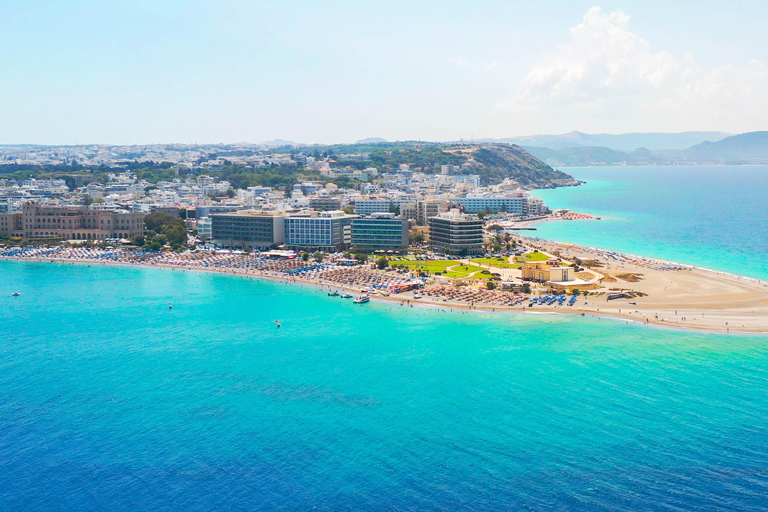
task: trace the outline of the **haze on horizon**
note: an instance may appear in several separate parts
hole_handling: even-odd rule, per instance
[[[0,24],[0,70],[5,78],[0,85],[0,144],[107,144],[257,142],[278,138],[309,143],[338,143],[373,137],[395,140],[456,140],[564,133],[576,130],[588,133],[714,131],[737,133],[766,129],[768,110],[768,47],[764,30],[768,20],[768,9],[763,2],[749,1],[736,6],[713,2],[610,1],[597,4],[590,2],[401,2],[380,3],[310,2],[182,1],[77,2],[5,3]]]

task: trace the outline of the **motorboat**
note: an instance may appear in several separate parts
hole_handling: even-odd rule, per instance
[[[329,296],[333,297],[335,296],[339,296],[339,295],[338,291],[336,291],[330,292],[329,290],[328,295]]]
[[[18,292],[14,292],[13,294],[12,292],[12,296],[18,296],[22,295]]]
[[[420,299],[423,297],[420,294],[416,293],[413,296],[414,299]]]
[[[340,295],[341,298],[345,299],[352,298],[352,295],[351,295],[347,293]]]
[[[366,295],[362,295],[358,297],[353,301],[356,304],[361,304],[366,303],[370,301],[370,298]]]

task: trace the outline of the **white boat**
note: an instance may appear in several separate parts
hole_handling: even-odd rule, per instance
[[[328,296],[339,296],[339,295],[338,291],[334,291],[332,292],[328,292]]]
[[[370,301],[370,298],[366,295],[362,295],[358,297],[354,300],[355,305],[356,304],[361,304],[366,303]]]
[[[423,297],[417,293],[415,293],[413,297],[415,299],[420,299]]]
[[[351,295],[347,293],[343,294],[340,297],[345,299],[352,298],[352,295]]]
[[[12,296],[18,296],[22,295],[18,292],[14,292],[13,294],[12,292]]]

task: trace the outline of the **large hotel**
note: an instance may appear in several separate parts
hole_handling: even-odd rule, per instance
[[[342,211],[307,211],[291,213],[253,210],[212,215],[212,239],[213,243],[235,246],[248,246],[259,248],[285,245],[288,249],[320,250],[332,252],[353,248],[363,250],[390,250],[399,251],[408,248],[408,223],[403,219],[395,218],[394,213],[375,213],[368,217],[347,214]]]
[[[109,210],[91,210],[84,206],[43,206],[31,201],[24,204],[21,212],[0,213],[0,232],[13,236],[35,239],[105,240],[113,238],[128,239],[144,233],[144,214]]]

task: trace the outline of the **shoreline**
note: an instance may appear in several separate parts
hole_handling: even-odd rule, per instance
[[[414,299],[411,292],[397,295],[383,296],[376,294],[369,295],[373,301],[398,304],[402,307],[449,310],[459,312],[470,312],[527,315],[564,315],[616,320],[639,326],[643,325],[696,333],[726,334],[731,333],[760,335],[768,333],[768,325],[742,327],[702,320],[696,323],[686,323],[662,317],[641,316],[640,310],[625,307],[615,310],[600,310],[596,303],[589,307],[582,306],[578,309],[569,309],[565,307],[538,306],[531,308],[527,307],[528,301],[524,300],[521,305],[511,306],[484,304],[463,304],[452,301],[440,301],[425,295],[420,299]],[[259,271],[240,271],[236,269],[207,268],[161,263],[137,263],[114,261],[101,261],[89,259],[27,258],[13,257],[0,257],[1,261],[85,265],[92,266],[171,270],[194,271],[259,280],[263,279],[284,284],[302,284],[324,291],[347,291],[357,295],[361,293],[360,287],[325,279],[315,279],[295,278],[275,272]],[[712,310],[716,318],[728,310]],[[724,274],[728,277],[753,281],[753,279]]]

